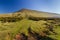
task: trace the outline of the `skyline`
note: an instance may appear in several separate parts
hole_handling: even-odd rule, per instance
[[[41,11],[46,12],[56,13],[60,14],[60,0],[0,0],[0,13],[11,13],[19,10],[23,8],[27,8],[28,9]]]

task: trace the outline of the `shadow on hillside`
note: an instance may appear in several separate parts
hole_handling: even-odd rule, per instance
[[[22,40],[57,40],[53,38],[51,38],[46,35],[49,35],[43,32],[41,36],[40,34],[42,33],[40,32],[41,33],[37,33],[31,30],[30,26],[28,29],[28,35],[26,35],[23,33],[20,34],[20,32],[16,37],[17,39]],[[42,37],[42,35],[43,35],[43,36]]]
[[[47,17],[49,18],[39,17],[35,17],[30,15],[28,18],[30,20],[36,21],[45,20],[43,21],[51,20],[55,20],[55,18],[51,18]]]
[[[46,24],[43,24],[47,26],[45,27],[50,30],[48,31],[50,31],[56,35],[58,34],[54,31],[54,26],[51,24],[44,23]],[[48,32],[45,31],[46,35]]]
[[[31,36],[36,40],[56,40],[52,38],[51,38],[47,36],[46,35],[42,36],[35,32],[32,32],[31,28],[28,29],[30,36]],[[31,38],[31,40],[32,40],[32,39]]]
[[[24,18],[20,18],[16,17],[18,18],[12,17],[13,18],[8,17],[6,18],[1,18],[0,20],[2,23],[11,22],[16,22],[22,20]]]
[[[23,33],[21,33],[22,37],[21,35],[21,40],[28,40],[28,36],[27,36]]]

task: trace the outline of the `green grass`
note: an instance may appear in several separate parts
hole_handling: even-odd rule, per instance
[[[56,19],[56,21],[55,21],[55,17],[52,20],[46,20],[49,19],[49,18],[57,15],[57,17],[56,18],[58,17],[60,17],[60,15],[57,15],[57,14],[50,14],[46,12],[39,12],[39,11],[35,11],[35,10],[21,10],[21,12],[20,11],[12,14],[2,14],[0,15],[0,40],[13,40],[14,38],[19,32],[20,34],[22,33],[29,37],[29,35],[32,37],[32,35],[34,35],[35,34],[37,36],[35,33],[36,33],[41,36],[43,35],[46,34],[46,36],[53,39],[60,40],[60,19],[59,18],[58,19]],[[48,27],[48,25],[52,25],[53,26],[53,31],[58,34],[55,34],[53,32],[49,30],[50,28],[47,28]],[[30,28],[31,30],[30,31],[32,32],[32,35],[31,34],[29,34],[29,30],[28,30]],[[51,22],[55,22],[57,24],[51,23]],[[47,40],[44,37],[41,37],[44,38],[44,40]],[[44,21],[44,19],[47,21]],[[47,33],[44,33],[44,32],[47,32]],[[15,21],[14,23],[13,21]],[[58,21],[57,23],[56,21]],[[45,24],[47,24],[46,26]],[[47,33],[49,33],[49,35]],[[33,37],[33,38],[35,38]],[[7,16],[7,17],[6,17]],[[41,20],[40,20],[41,19]],[[59,21],[58,21],[59,20]],[[10,22],[9,21],[10,21]],[[32,39],[31,40],[32,40]],[[42,39],[41,40],[42,40]]]
[[[29,35],[28,32],[28,28],[30,27],[32,31],[36,31],[35,32],[40,34],[41,31],[45,31],[48,30],[48,31],[50,30],[45,27],[47,26],[43,24],[45,23],[49,23],[48,22],[43,20],[37,21],[36,21],[25,19],[15,22],[5,23],[0,23],[0,40],[7,40],[6,37],[8,38],[7,34],[10,33],[10,35],[9,39],[12,40],[15,36],[17,33],[24,33],[27,37]],[[60,27],[58,25],[56,29],[55,27],[54,30],[57,34],[58,35],[54,35],[51,31],[50,33],[52,34],[48,35],[48,37],[55,38],[55,39],[60,40]],[[54,25],[53,24],[53,26],[54,26]]]

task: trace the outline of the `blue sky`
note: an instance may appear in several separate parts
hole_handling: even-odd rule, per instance
[[[0,13],[9,13],[17,11],[23,8],[25,8],[35,10],[47,12],[57,13],[60,14],[60,0],[0,0]]]

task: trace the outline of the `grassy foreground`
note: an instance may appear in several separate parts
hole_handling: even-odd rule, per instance
[[[9,22],[4,23],[0,23],[0,40],[60,40],[60,22],[52,20],[45,20],[35,21],[27,19],[22,19],[22,20],[15,22],[11,22],[7,23]]]

